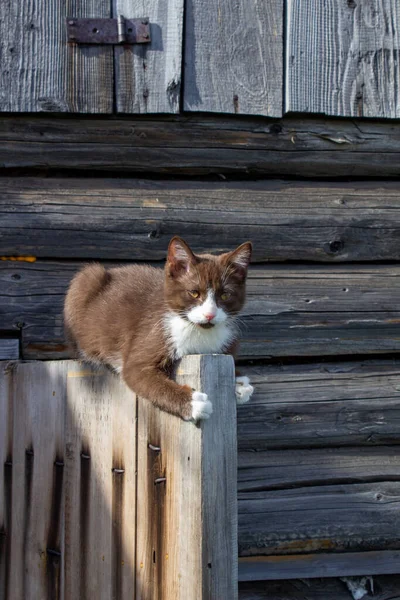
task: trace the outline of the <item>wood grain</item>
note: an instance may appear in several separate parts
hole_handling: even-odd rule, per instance
[[[132,175],[136,173],[202,175],[206,174],[252,176],[273,176],[324,177],[330,179],[337,177],[395,177],[399,176],[400,144],[400,131],[395,123],[365,120],[352,121],[311,118],[287,118],[267,121],[261,118],[221,117],[207,115],[201,116],[187,114],[179,117],[133,117],[126,119],[73,118],[66,120],[55,117],[1,117],[0,122],[0,169],[25,169],[55,170],[75,170],[85,174],[110,171]]]
[[[138,506],[137,583],[137,600],[207,600],[211,598],[237,598],[236,413],[235,406],[233,361],[229,356],[208,356],[188,356],[183,359],[177,369],[177,381],[206,393],[214,403],[214,412],[209,420],[197,426],[160,411],[144,400],[140,400],[138,411],[138,498],[142,499]]]
[[[135,581],[135,565],[136,481],[136,403],[133,394],[116,376],[105,370],[96,370],[82,362],[56,362],[67,367],[67,376],[64,381],[66,388],[66,422],[65,445],[66,450],[65,523],[65,600],[70,600],[95,598],[101,600],[116,598],[130,600],[134,597]]]
[[[186,4],[185,21],[185,62],[184,109],[194,111],[207,111],[225,113],[256,114],[271,116],[282,116],[283,57],[283,0],[276,0],[266,3],[256,0],[252,2],[237,2],[204,0],[198,1],[189,0]]]
[[[11,338],[9,339],[0,337],[0,360],[13,360],[19,358],[19,340]]]
[[[182,37],[184,4],[183,0],[176,0],[165,2],[154,0],[114,0],[113,4],[115,17],[121,14],[128,18],[138,18],[145,17],[149,19],[150,25],[151,43],[132,46],[118,46],[114,47],[116,112],[127,113],[178,113],[180,109],[182,54],[183,41]]]
[[[398,65],[400,44],[400,11],[398,3],[394,0],[355,2],[330,1],[327,6],[311,1],[289,0],[287,8],[287,53],[286,76],[287,80],[285,106],[286,111],[321,113],[337,116],[398,118],[400,114]]]
[[[316,579],[302,579],[282,581],[255,582],[239,583],[239,600],[351,600],[352,597],[345,583],[338,578],[318,578]],[[400,583],[398,574],[391,576],[382,576],[374,577],[374,591],[369,592],[363,596],[364,600],[398,600],[400,597]]]
[[[244,557],[239,560],[239,581],[285,580],[311,576],[316,577],[336,577],[373,575],[394,574],[399,573],[400,550],[387,551],[346,552],[338,553],[327,553],[278,556]]]
[[[4,112],[67,112],[98,113],[111,112],[113,95],[113,78],[112,47],[80,47],[67,45],[65,21],[66,17],[110,17],[110,9],[108,0],[88,0],[83,3],[76,0],[60,3],[55,0],[28,0],[20,6],[12,2],[2,2],[0,8],[1,37],[0,44],[2,89],[0,93],[0,110]]]
[[[246,367],[246,372],[255,387],[255,392],[250,403],[238,409],[238,432],[239,450],[254,451],[294,448],[320,448],[362,445],[372,447],[378,445],[399,444],[400,440],[400,402],[399,389],[400,363],[395,359],[382,361],[326,362],[313,364],[259,367]],[[355,457],[361,474],[364,478],[368,469],[379,469],[379,451],[376,457],[376,464],[373,453],[357,451],[353,455],[344,449],[342,455],[337,448],[339,460],[345,460],[338,469],[336,460],[332,465],[332,472],[324,459],[321,465],[325,470],[324,478],[331,478],[340,473],[343,481],[350,481],[345,473]],[[309,464],[307,457],[315,456],[306,452],[297,454],[299,461],[303,457],[302,468],[291,477],[301,485],[306,481],[317,482],[316,470],[312,475],[312,457]],[[383,474],[387,468],[388,478],[398,478],[394,471],[389,475],[394,463],[386,459],[381,465]],[[279,474],[277,469],[275,473],[275,485],[283,487],[288,471]],[[247,464],[251,461],[258,462],[255,454],[239,453],[240,460]],[[273,458],[271,454],[271,488],[274,484]],[[241,484],[251,489],[251,482]],[[357,474],[353,471],[353,481],[357,481]],[[264,478],[263,486],[269,485]],[[243,472],[239,479],[247,475]],[[326,457],[331,456],[327,451]]]
[[[400,497],[400,481],[394,482],[378,482],[362,484],[313,486],[296,489],[276,490],[265,492],[247,492],[238,494],[239,522],[238,536],[239,540],[239,555],[245,556],[258,555],[300,554],[327,551],[333,552],[383,550],[400,550],[399,537],[400,522],[398,516]]]
[[[28,598],[61,598],[63,493],[64,489],[64,416],[65,394],[63,375],[63,366],[55,363],[27,363],[16,365],[14,371],[15,384],[13,388],[12,475],[11,536],[10,560],[9,600],[24,600]]]
[[[281,356],[305,356],[370,354],[399,352],[400,348],[398,332],[400,296],[399,278],[400,270],[395,264],[363,265],[298,265],[271,265],[267,267],[254,267],[249,274],[247,303],[241,319],[241,358]],[[72,277],[82,263],[43,261],[31,263],[12,261],[0,261],[0,330],[22,332],[22,357],[27,358],[60,358],[68,356],[63,333],[62,310],[65,292]]]
[[[30,255],[47,258],[122,259],[131,261],[164,259],[169,241],[176,233],[185,238],[195,251],[219,252],[232,249],[242,241],[251,239],[254,245],[253,262],[295,260],[311,260],[325,262],[400,260],[400,185],[396,182],[329,183],[278,181],[225,183],[110,179],[32,178],[0,178],[0,256]]]
[[[5,600],[10,600],[10,584],[11,566],[10,562],[11,540],[12,491],[12,471],[13,419],[13,405],[14,367],[13,363],[7,362],[0,362],[0,464],[2,468],[0,475],[0,596]]]

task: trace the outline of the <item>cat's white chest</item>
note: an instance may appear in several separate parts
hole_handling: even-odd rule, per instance
[[[227,347],[234,337],[233,332],[226,322],[220,323],[216,325],[211,329],[202,329],[179,316],[174,314],[168,314],[165,320],[165,330],[174,352],[174,358],[178,359],[186,355],[193,354],[207,354],[220,353]]]

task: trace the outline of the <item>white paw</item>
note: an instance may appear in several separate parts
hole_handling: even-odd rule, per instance
[[[208,399],[207,394],[195,391],[192,395],[192,400],[191,404],[192,408],[192,420],[197,421],[201,419],[208,419],[213,411],[212,407],[212,403]]]
[[[245,376],[241,376],[236,378],[236,384],[235,389],[237,404],[243,404],[249,401],[253,393],[254,389],[250,384],[249,378]]]

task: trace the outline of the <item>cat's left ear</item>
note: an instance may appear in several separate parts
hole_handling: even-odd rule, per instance
[[[168,270],[171,276],[176,276],[184,273],[190,271],[190,266],[195,264],[198,262],[196,257],[186,242],[181,238],[176,236],[170,241],[167,256],[167,264]]]
[[[234,268],[236,273],[241,279],[245,279],[247,274],[248,267],[251,259],[252,251],[252,242],[246,242],[242,244],[236,249],[227,255],[227,260]]]

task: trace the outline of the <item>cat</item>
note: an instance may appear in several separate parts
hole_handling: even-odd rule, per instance
[[[165,269],[138,264],[107,269],[97,263],[86,266],[73,278],[65,299],[64,316],[66,335],[81,357],[88,361],[108,365],[121,374],[126,384],[137,394],[148,399],[161,409],[187,420],[196,421],[209,418],[212,413],[212,404],[206,394],[178,384],[170,378],[174,363],[184,355],[216,353],[236,354],[238,343],[237,315],[244,305],[246,279],[253,246],[247,241],[233,251],[216,256],[209,254],[194,254],[187,243],[179,237],[173,237],[169,244]],[[236,377],[236,396],[238,404],[247,402],[254,391],[247,377]]]

